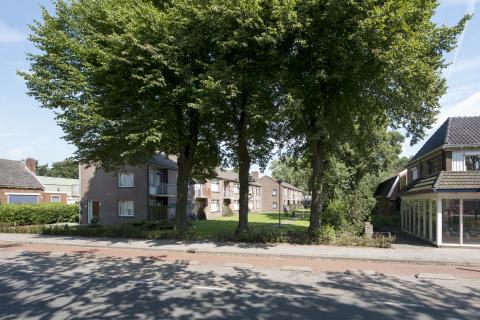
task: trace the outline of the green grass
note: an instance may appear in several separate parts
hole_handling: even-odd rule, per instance
[[[205,239],[219,235],[218,233],[222,234],[235,231],[238,225],[239,215],[234,215],[236,216],[218,218],[210,220],[192,221],[188,231],[194,233],[194,226],[196,227],[197,239]],[[252,229],[274,225],[278,224],[278,212],[260,212],[262,213],[248,215],[248,225],[250,229]],[[295,225],[304,226],[308,227],[309,219],[309,210],[305,210],[306,214],[304,219],[295,221]],[[281,215],[281,220],[284,221],[288,219],[282,212]],[[282,229],[286,227],[282,225]],[[298,210],[296,215],[298,217]]]

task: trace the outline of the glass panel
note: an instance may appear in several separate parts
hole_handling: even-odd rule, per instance
[[[465,162],[466,170],[469,171],[475,171],[480,170],[480,157],[479,155],[475,155],[473,156],[465,156]]]
[[[480,220],[479,213],[480,205],[480,199],[470,199],[466,200],[463,200],[463,244],[473,244],[480,245]]]
[[[437,243],[437,214],[438,210],[437,206],[437,202],[435,199],[432,204],[431,215],[432,213],[432,225],[431,223],[432,228],[431,230],[432,236],[431,238],[434,243]]]
[[[423,238],[424,238],[423,228],[424,226],[424,213],[423,206],[424,200],[419,200],[418,203],[418,226],[417,231],[418,229],[417,235]]]
[[[443,243],[448,244],[460,244],[460,228],[459,230],[460,216],[459,206],[460,202],[459,199],[443,199],[442,202],[442,211],[443,209],[442,217],[442,239]]]

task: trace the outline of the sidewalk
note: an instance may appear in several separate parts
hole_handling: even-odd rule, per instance
[[[207,241],[192,242],[159,240],[145,240],[114,238],[98,238],[55,236],[46,236],[35,234],[0,234],[0,242],[9,243],[19,243],[82,247],[139,250],[153,250],[157,252],[171,252],[237,256],[293,258],[329,260],[341,260],[394,263],[438,265],[473,266],[480,267],[480,249],[444,248],[439,248],[423,245],[414,245],[402,244],[390,249],[354,247],[315,246],[301,245],[232,243]]]

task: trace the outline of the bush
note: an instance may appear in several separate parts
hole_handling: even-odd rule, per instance
[[[145,220],[141,220],[139,221],[125,222],[121,224],[122,226],[126,227],[131,226],[137,229],[138,230],[145,231],[158,230],[162,230],[173,229],[175,221],[173,220],[159,220],[151,222]]]
[[[381,214],[377,215],[373,215],[371,221],[372,225],[373,225],[375,230],[379,230],[382,226],[390,226],[399,229],[401,229],[401,215],[399,214],[389,216],[379,215]]]
[[[78,222],[79,216],[79,208],[78,204],[48,203],[43,203],[37,204],[27,203],[25,204],[6,204],[0,205],[0,221],[15,223],[22,225],[43,224],[70,222]]]

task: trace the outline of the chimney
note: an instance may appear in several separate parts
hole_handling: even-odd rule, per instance
[[[256,183],[257,182],[259,181],[259,172],[257,171],[252,171],[251,173],[252,177]]]
[[[28,160],[27,158],[25,162],[26,164],[26,165],[30,171],[34,174],[36,174],[36,160],[32,158],[28,158]]]

